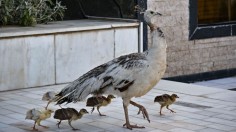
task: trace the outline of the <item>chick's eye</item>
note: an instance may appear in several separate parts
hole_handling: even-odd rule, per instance
[[[152,11],[149,13],[153,14],[155,12]]]

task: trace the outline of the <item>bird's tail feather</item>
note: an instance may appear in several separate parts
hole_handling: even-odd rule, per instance
[[[101,81],[96,78],[93,78],[93,77],[89,79],[84,81],[78,80],[76,80],[61,90],[56,96],[59,97],[57,101],[57,104],[61,104],[66,102],[67,103],[75,102],[85,100],[89,94],[91,94],[99,90],[103,82],[104,81]]]
[[[60,104],[67,103],[67,104],[72,102],[76,103],[75,102],[83,100],[92,92],[88,92],[88,91],[87,87],[81,87],[79,88],[73,88],[73,90],[71,89],[72,90],[68,90],[71,88],[63,89],[59,94],[55,95],[57,96],[57,103],[55,104]]]

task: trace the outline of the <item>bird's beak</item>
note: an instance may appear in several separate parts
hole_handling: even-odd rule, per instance
[[[179,96],[175,97],[178,98],[179,98]]]
[[[162,16],[162,14],[158,12],[156,12],[155,15]]]

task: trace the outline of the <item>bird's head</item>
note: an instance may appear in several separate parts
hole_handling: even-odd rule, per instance
[[[152,23],[151,21],[153,17],[157,16],[161,16],[163,15],[157,12],[155,12],[151,10],[147,10],[144,12],[140,12],[144,14],[144,20],[149,26],[153,24]]]
[[[180,98],[175,94],[170,95],[175,98]]]
[[[52,109],[46,109],[45,112],[46,113],[50,114],[54,112]]]
[[[108,98],[110,99],[117,98],[113,95],[108,95],[107,99]]]
[[[80,113],[83,114],[87,114],[89,112],[87,110],[83,108],[83,109],[80,110]]]

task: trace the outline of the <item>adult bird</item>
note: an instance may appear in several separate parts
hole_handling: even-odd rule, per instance
[[[126,126],[128,129],[137,128],[144,128],[143,126],[131,125],[129,120],[128,111],[128,105],[131,104],[139,108],[142,113],[144,118],[146,117],[149,122],[150,122],[148,114],[145,108],[141,105],[136,103],[131,100],[134,97],[139,97],[144,95],[154,87],[164,74],[166,67],[166,49],[167,47],[165,38],[163,32],[150,20],[156,16],[161,16],[161,14],[150,10],[144,11],[144,19],[150,28],[151,34],[151,46],[149,50],[142,53],[134,53],[118,57],[91,70],[72,82],[62,89],[58,95],[60,98],[57,103],[58,104],[75,102],[83,100],[90,94],[112,94],[122,98],[125,117],[126,123],[122,126]]]

